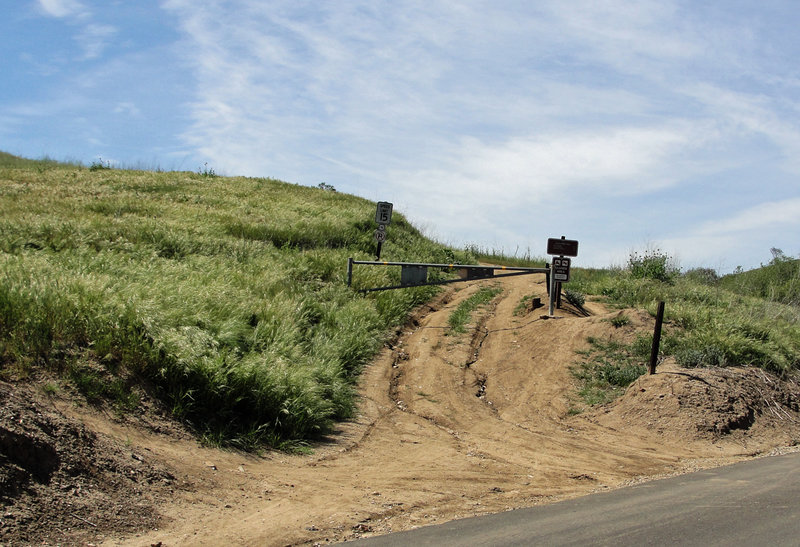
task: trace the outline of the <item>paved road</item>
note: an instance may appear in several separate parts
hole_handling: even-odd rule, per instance
[[[800,452],[781,456],[762,458],[729,466],[656,481],[549,505],[462,520],[355,542],[358,546],[436,546],[601,545],[628,546],[693,545],[707,547],[715,546],[750,545],[800,545]]]

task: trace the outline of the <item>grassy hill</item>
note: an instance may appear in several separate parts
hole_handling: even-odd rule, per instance
[[[744,294],[782,303],[800,306],[800,259],[788,258],[780,249],[772,248],[773,258],[768,264],[756,269],[748,271],[739,271],[722,277],[719,281],[719,286]]]
[[[100,163],[88,167],[45,160],[28,160],[0,152],[0,380],[42,379],[46,391],[74,385],[91,402],[110,402],[120,413],[135,410],[145,396],[160,399],[174,416],[191,424],[206,441],[252,448],[263,444],[284,448],[327,432],[333,423],[354,414],[354,383],[363,367],[379,349],[391,327],[402,323],[411,309],[436,293],[431,287],[359,295],[355,288],[397,284],[397,270],[357,267],[351,289],[345,285],[347,258],[370,260],[376,247],[373,239],[375,203],[330,189],[303,187],[265,178],[219,177],[213,171],[169,173],[114,169]],[[662,354],[687,367],[755,365],[784,375],[800,368],[799,261],[774,253],[774,260],[763,268],[720,278],[711,270],[676,271],[662,252],[633,253],[626,269],[575,269],[566,296],[582,302],[584,292],[619,308],[644,308],[654,314],[658,300],[668,303]],[[595,403],[597,390],[626,385],[643,372],[650,348],[650,335],[639,333],[634,340],[592,340],[578,373]],[[392,261],[529,263],[530,257],[514,260],[474,248],[465,252],[450,249],[426,239],[400,215],[395,213],[382,256]]]
[[[208,440],[247,446],[265,443],[275,446],[316,436],[353,412],[353,383],[362,367],[380,347],[389,327],[402,322],[411,308],[433,296],[430,288],[384,292],[364,297],[345,285],[347,258],[370,259],[374,252],[374,203],[327,189],[305,187],[263,178],[224,178],[208,173],[115,170],[99,164],[89,167],[23,159],[0,153],[0,378],[21,379],[45,371],[77,386],[90,401],[112,400],[120,411],[135,408],[145,390],[164,401],[174,415],[189,422]],[[382,254],[385,259],[442,262],[470,259],[426,239],[400,215],[395,213]],[[366,268],[355,271],[354,287],[396,283],[388,269]]]

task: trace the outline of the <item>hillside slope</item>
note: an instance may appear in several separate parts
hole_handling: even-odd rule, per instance
[[[249,448],[261,445],[286,446],[316,437],[353,412],[353,384],[361,369],[379,348],[387,327],[402,322],[410,308],[433,295],[430,289],[384,293],[365,298],[345,285],[347,257],[368,259],[374,251],[374,204],[358,197],[266,179],[216,177],[213,173],[164,173],[118,170],[96,165],[89,168],[3,156],[0,164],[0,379],[21,380],[44,370],[77,387],[91,404],[109,400],[119,412],[131,412],[144,398],[154,398],[209,441]],[[399,213],[395,216],[383,254],[392,258],[453,262],[455,253],[422,237]],[[354,284],[391,283],[396,272],[374,270],[355,277]]]

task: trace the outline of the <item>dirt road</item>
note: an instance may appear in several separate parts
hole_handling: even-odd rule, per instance
[[[640,379],[618,403],[578,415],[569,415],[575,392],[569,369],[589,335],[608,336],[615,333],[609,319],[618,312],[590,303],[591,317],[560,309],[554,319],[543,318],[544,308],[513,314],[523,296],[536,295],[546,301],[542,276],[521,276],[498,281],[504,290],[490,306],[476,313],[468,334],[453,335],[446,323],[457,304],[477,290],[477,284],[452,290],[422,311],[363,374],[360,416],[307,456],[275,454],[259,457],[201,448],[193,442],[117,428],[109,432],[126,437],[140,451],[172,467],[174,474],[193,486],[189,491],[178,491],[170,504],[158,508],[167,518],[161,528],[143,535],[106,538],[107,545],[288,545],[326,543],[391,532],[452,519],[551,502],[654,477],[727,463],[793,443],[799,438],[796,407],[775,419],[761,409],[746,429],[717,427],[731,416],[729,399],[738,397],[736,373],[756,382],[749,371],[724,371],[721,381],[712,370],[670,374],[668,363],[656,376]],[[633,321],[626,329],[652,329],[648,314],[632,312]],[[715,392],[691,404],[693,394],[720,383]],[[760,373],[767,383],[775,381]]]

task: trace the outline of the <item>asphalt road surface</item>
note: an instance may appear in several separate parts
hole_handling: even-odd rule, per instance
[[[761,458],[733,465],[655,481],[548,505],[462,520],[354,542],[358,546],[528,546],[571,545],[658,546],[662,545],[717,546],[800,546],[800,452],[781,456]]]

